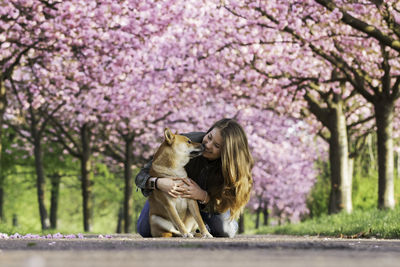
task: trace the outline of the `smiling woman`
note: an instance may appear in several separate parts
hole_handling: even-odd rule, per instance
[[[189,198],[197,200],[201,210],[201,214],[212,235],[218,237],[234,237],[238,228],[236,220],[249,200],[252,186],[252,179],[251,170],[253,166],[253,159],[250,153],[246,135],[242,127],[234,119],[223,119],[218,121],[206,132],[195,132],[184,134],[194,142],[201,142],[204,146],[205,150],[201,156],[191,159],[185,167],[189,179],[183,177],[156,179],[156,177],[150,177],[149,172],[152,162],[147,163],[137,176],[135,181],[137,186],[142,189],[142,193],[147,197],[154,190],[164,191],[174,198],[179,197]],[[147,201],[138,220],[138,232],[144,237],[151,237],[149,222],[149,206]],[[158,186],[153,187],[155,178]]]
[[[203,153],[203,157],[204,157],[210,160],[214,160],[219,158],[221,154],[220,148],[223,141],[221,136],[220,129],[216,128],[215,128],[204,137],[202,142],[205,147],[205,151]]]

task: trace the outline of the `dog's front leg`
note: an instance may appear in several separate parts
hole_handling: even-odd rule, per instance
[[[179,232],[171,221],[157,215],[151,215],[150,218],[151,231],[151,235],[154,237],[165,237],[169,236],[170,232],[173,235],[177,236],[181,236],[181,233]]]
[[[174,224],[178,229],[182,235],[182,237],[187,237],[192,238],[193,236],[186,228],[177,211],[176,208],[170,200],[166,202],[168,203],[167,204],[166,207],[169,217]]]
[[[198,226],[203,238],[211,238],[213,237],[209,232],[206,227],[204,222],[201,216],[199,208],[197,202],[194,200],[190,200],[188,201],[189,209],[190,213],[191,213],[198,225]]]

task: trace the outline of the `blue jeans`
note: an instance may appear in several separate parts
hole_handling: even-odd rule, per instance
[[[211,235],[215,237],[234,237],[238,229],[238,223],[234,220],[230,220],[230,213],[228,210],[227,212],[218,214],[210,214],[205,212],[201,212],[201,215]],[[151,235],[149,219],[149,203],[147,200],[142,210],[137,223],[137,232],[143,237],[152,237]]]

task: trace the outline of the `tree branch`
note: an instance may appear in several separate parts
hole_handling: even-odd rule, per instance
[[[373,37],[379,42],[394,49],[395,51],[400,52],[400,41],[394,39],[388,35],[384,33],[374,26],[367,23],[352,16],[348,13],[342,8],[338,7],[333,1],[329,0],[316,0],[316,2],[323,6],[331,11],[338,9],[342,14],[341,21],[357,30],[363,32],[369,36]]]
[[[381,45],[382,62],[381,66],[384,72],[384,74],[381,79],[382,83],[382,90],[386,97],[390,98],[391,82],[390,72],[391,68],[389,62],[389,56],[387,51],[385,51],[385,46]]]
[[[400,77],[399,75],[396,79],[394,86],[393,84],[392,100],[395,100],[399,98],[400,96]]]
[[[79,146],[75,141],[73,138],[64,128],[54,117],[50,117],[49,115],[49,119],[53,122],[56,127],[60,132],[58,133],[56,133],[48,131],[49,133],[57,138],[57,141],[61,143],[64,147],[66,149],[70,152],[70,154],[78,158],[80,157],[81,153]],[[60,134],[62,134],[74,145],[77,150],[78,151],[75,151],[67,144],[63,138],[60,138]]]
[[[322,108],[317,100],[306,90],[306,94],[305,92],[304,98],[307,102],[309,106],[309,110],[314,114],[323,125],[329,129],[329,120],[328,111],[326,108]]]

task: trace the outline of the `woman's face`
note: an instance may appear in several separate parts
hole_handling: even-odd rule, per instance
[[[220,151],[222,144],[222,139],[219,128],[214,128],[214,129],[204,136],[202,143],[205,147],[205,150],[202,155],[206,158],[210,160],[214,160],[219,158],[221,155],[221,151]]]

